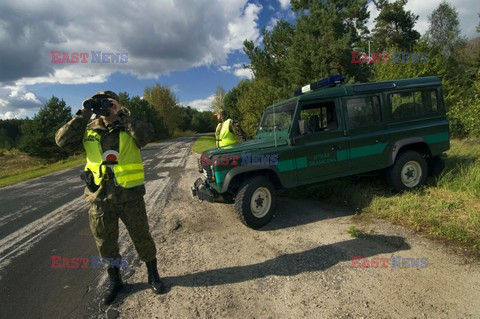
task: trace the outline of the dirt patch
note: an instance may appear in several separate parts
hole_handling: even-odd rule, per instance
[[[170,289],[168,294],[155,296],[146,285],[146,269],[142,264],[128,280],[128,284],[112,308],[118,311],[120,318],[291,318],[297,317],[320,318],[474,318],[480,317],[480,264],[478,258],[459,255],[451,249],[402,227],[392,225],[384,220],[374,220],[363,226],[370,235],[365,238],[352,238],[348,233],[349,227],[358,223],[351,212],[336,208],[317,201],[280,198],[276,216],[270,224],[257,232],[242,225],[235,216],[232,205],[202,202],[192,199],[189,188],[199,174],[196,169],[196,155],[190,155],[186,167],[161,216],[160,227],[152,230],[158,247],[159,272]],[[386,258],[385,268],[352,268],[352,255],[367,258],[371,264],[373,257]],[[395,260],[427,258],[426,267],[400,268],[392,262],[392,256]]]

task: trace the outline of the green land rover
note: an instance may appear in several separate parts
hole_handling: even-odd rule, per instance
[[[332,179],[374,171],[384,172],[388,184],[397,191],[417,188],[425,183],[428,175],[439,175],[444,165],[442,154],[449,149],[449,124],[446,118],[441,83],[438,77],[424,77],[380,82],[342,85],[342,76],[333,76],[296,90],[296,96],[266,108],[254,139],[233,145],[209,150],[203,153],[199,162],[199,169],[204,175],[205,179],[197,178],[192,188],[193,196],[209,201],[234,201],[235,211],[243,223],[252,228],[259,228],[271,221],[275,208],[277,190],[317,183]]]

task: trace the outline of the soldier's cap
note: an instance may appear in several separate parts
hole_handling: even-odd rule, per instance
[[[112,91],[107,90],[105,91],[99,91],[94,94],[91,98],[93,99],[102,98],[111,98],[117,100],[115,101],[119,101],[119,98],[117,94]]]

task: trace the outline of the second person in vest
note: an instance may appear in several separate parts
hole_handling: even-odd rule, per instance
[[[215,134],[216,138],[216,147],[222,147],[230,145],[235,144],[246,139],[246,135],[238,122],[227,117],[225,110],[219,110],[216,115],[219,122],[217,126]]]

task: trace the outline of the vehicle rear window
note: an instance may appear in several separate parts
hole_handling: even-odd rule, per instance
[[[347,100],[348,126],[350,128],[355,128],[367,126],[377,123],[379,123],[382,121],[381,116],[380,105],[378,96],[370,96],[368,97],[356,98]]]
[[[437,112],[437,98],[435,90],[423,90],[421,91],[411,91],[407,92],[397,93],[390,94],[390,98],[392,107],[392,115],[394,119],[398,119],[416,116],[433,113]]]

